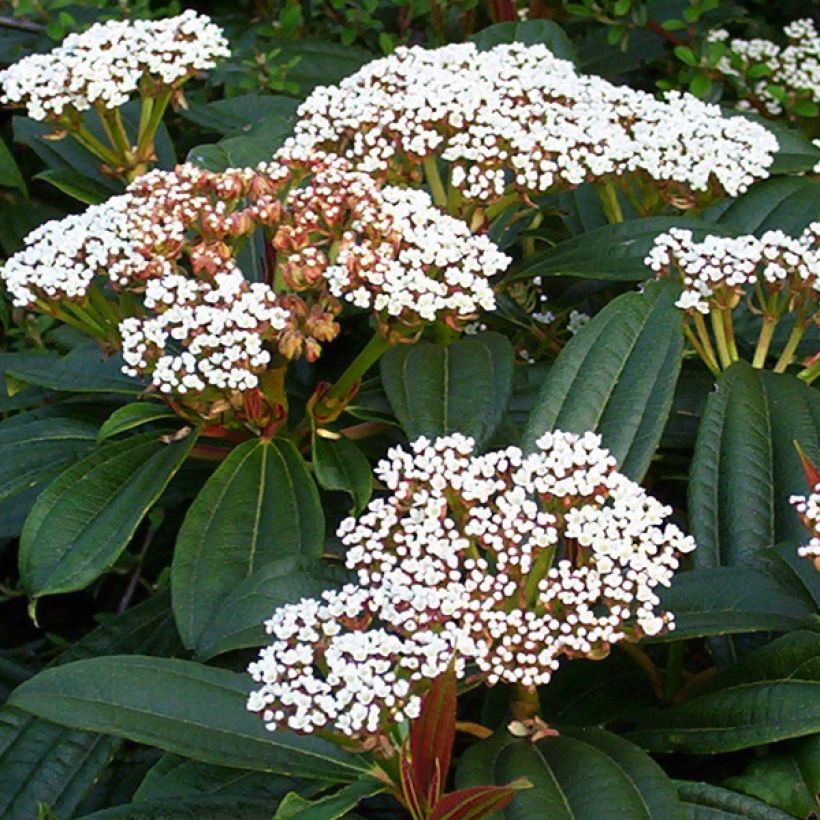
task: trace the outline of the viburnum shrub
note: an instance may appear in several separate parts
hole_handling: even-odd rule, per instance
[[[0,121],[0,331],[0,818],[208,818],[477,820],[481,818],[807,818],[817,810],[820,566],[820,265],[814,23],[756,3],[691,0],[672,9],[642,0],[455,3],[214,1],[205,15],[172,5],[17,0],[0,17],[0,92],[11,116]]]

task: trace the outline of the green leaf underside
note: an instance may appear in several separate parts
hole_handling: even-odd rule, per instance
[[[96,658],[45,671],[22,684],[12,695],[9,703],[51,721],[125,738],[208,763],[340,782],[352,781],[360,774],[362,764],[329,743],[318,738],[267,732],[260,718],[246,710],[246,698],[252,683],[247,675],[185,661],[133,655]]]
[[[324,517],[316,486],[297,450],[288,441],[255,439],[236,447],[210,478],[191,506],[178,535],[172,570],[172,587],[177,623],[186,646],[194,648],[227,597],[258,568],[278,558],[293,556],[308,557],[321,555],[324,544]]]
[[[75,591],[84,587],[112,566],[129,542],[144,516],[153,505],[187,456],[196,439],[195,432],[175,444],[164,444],[154,434],[146,433],[101,447],[57,477],[39,497],[24,525],[20,548],[20,571],[25,587],[32,597]]]
[[[592,319],[566,346],[546,376],[523,435],[522,447],[530,452],[544,433],[553,430],[581,433],[588,431],[600,432],[604,444],[617,459],[622,472],[639,481],[651,462],[671,408],[683,351],[682,313],[674,304],[679,292],[678,285],[669,281],[649,283],[644,293],[628,293],[617,298]]]
[[[684,807],[684,817],[688,820],[786,820],[793,817],[763,802],[727,789],[700,782],[677,781],[678,792]]]

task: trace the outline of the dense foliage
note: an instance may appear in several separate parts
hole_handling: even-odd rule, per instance
[[[92,0],[14,0],[0,14],[0,371],[0,818],[521,818],[774,819],[817,816],[820,787],[820,161],[820,36],[804,4],[711,0],[428,0],[263,0],[190,4]]]

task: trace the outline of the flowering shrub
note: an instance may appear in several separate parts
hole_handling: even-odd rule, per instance
[[[17,0],[0,17],[0,331],[0,775],[0,817],[400,818],[803,817],[816,811],[818,604],[820,600],[820,368],[816,39],[812,22],[754,4],[693,0],[675,7],[636,0],[422,3],[399,0],[210,3],[208,16],[173,6]]]

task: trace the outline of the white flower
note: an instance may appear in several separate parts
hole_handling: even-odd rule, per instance
[[[814,562],[816,567],[820,569],[820,526],[820,482],[813,487],[812,491],[808,496],[794,495],[789,498],[790,502],[811,534],[808,542],[798,547],[798,555]]]
[[[497,200],[509,190],[540,192],[574,186],[601,177],[641,172],[658,181],[676,183],[698,192],[716,186],[734,197],[756,179],[766,176],[778,143],[767,129],[741,118],[724,118],[718,107],[701,102],[693,96],[670,92],[662,101],[644,92],[613,85],[598,77],[578,74],[572,63],[556,58],[544,45],[503,44],[482,52],[469,42],[431,50],[401,47],[388,57],[370,63],[335,87],[318,87],[301,107],[293,144],[320,147],[346,155],[363,171],[411,180],[417,176],[419,160],[437,155],[451,164],[450,183],[470,200]]]
[[[36,120],[56,119],[69,112],[82,112],[98,104],[108,109],[124,105],[145,80],[170,88],[178,86],[196,72],[212,68],[219,58],[229,56],[230,52],[221,30],[207,16],[188,10],[179,16],[157,20],[115,20],[95,24],[82,33],[71,34],[57,47],[47,54],[35,54],[27,56],[0,73],[1,102],[26,107],[28,116]]]

